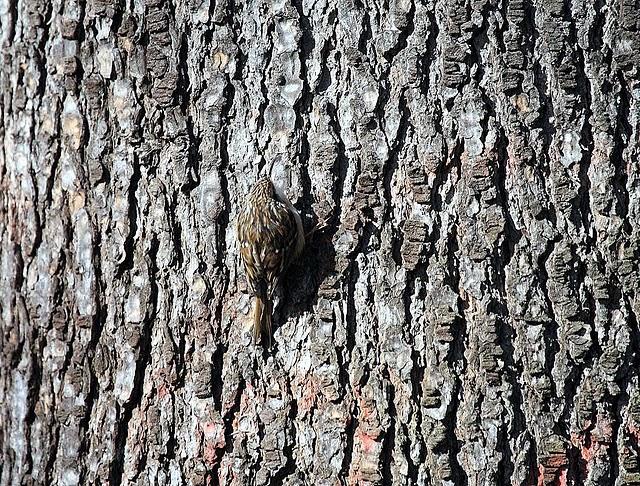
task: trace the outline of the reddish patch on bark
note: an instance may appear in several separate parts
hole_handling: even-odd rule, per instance
[[[567,477],[568,471],[565,469],[564,469],[560,472],[560,476],[558,478],[558,486],[567,486],[568,482],[567,481]]]
[[[571,441],[576,448],[580,451],[581,461],[580,466],[581,474],[583,479],[587,477],[590,469],[593,464],[596,457],[606,455],[607,451],[607,445],[611,443],[613,432],[611,420],[607,417],[599,414],[595,422],[591,428],[584,433],[575,434],[571,434]]]
[[[555,453],[542,458],[542,464],[538,464],[537,479],[537,486],[551,485],[556,486],[567,486],[567,469],[568,459],[565,453]]]
[[[203,460],[210,466],[215,465],[218,461],[217,452],[217,448],[211,443],[207,443],[209,444],[205,444],[203,452]]]
[[[536,486],[568,486],[567,476],[568,472],[566,468],[564,468],[558,472],[553,470],[550,471],[545,474],[545,467],[542,465],[538,465]]]
[[[224,431],[224,426],[222,422],[211,421],[201,423],[202,436],[204,440],[202,458],[211,467],[219,462],[222,455],[218,453],[225,447],[226,443]]]
[[[628,430],[631,435],[632,438],[635,439],[635,443],[636,445],[640,445],[640,428],[636,422],[632,420],[631,420],[628,425]]]
[[[357,435],[359,441],[363,452],[368,453],[372,452],[376,446],[377,442],[377,437],[370,435],[363,431],[364,430],[359,429]]]
[[[202,428],[204,434],[205,440],[212,443],[217,447],[224,447],[225,445],[224,428],[222,423],[218,422],[206,422]]]
[[[582,446],[580,449],[582,458],[586,463],[587,468],[588,468],[593,459],[597,456],[600,449],[600,444],[596,442],[592,442],[589,446]]]
[[[213,422],[207,422],[202,428],[205,435],[206,436],[210,436],[214,435],[217,429],[217,424]]]
[[[552,454],[546,462],[546,467],[550,469],[559,469],[564,467],[569,462],[565,454]]]
[[[537,476],[537,486],[544,486],[544,468],[542,465],[538,465]]]
[[[165,383],[161,383],[157,388],[157,395],[160,400],[164,399],[166,396],[170,394],[169,386]]]
[[[317,388],[315,380],[311,378],[304,387],[302,391],[302,395],[298,402],[298,409],[300,413],[304,415],[314,408],[317,401]]]

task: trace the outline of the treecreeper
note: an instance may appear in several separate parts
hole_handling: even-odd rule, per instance
[[[253,334],[255,342],[260,342],[263,332],[267,334],[270,347],[271,343],[273,308],[273,295],[290,265],[302,252],[305,242],[305,236],[300,215],[281,188],[277,187],[270,179],[265,177],[258,180],[252,188],[244,206],[240,212],[237,222],[237,235],[242,259],[249,288],[254,297],[253,314]]]

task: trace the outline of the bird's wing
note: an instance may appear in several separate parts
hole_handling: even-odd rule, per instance
[[[240,215],[237,226],[237,232],[241,256],[244,263],[247,280],[252,292],[258,295],[270,296],[279,283],[284,272],[292,259],[297,239],[298,231],[295,218],[286,205],[276,200],[271,200],[265,206],[263,211],[252,213],[245,212]]]
[[[251,215],[246,211],[241,213],[237,222],[237,235],[240,248],[240,254],[244,265],[247,282],[252,292],[257,295],[262,295],[266,296],[266,288],[259,288],[265,286],[263,282],[265,281],[263,269],[255,233],[256,229],[255,225],[251,219]]]
[[[292,259],[297,237],[297,226],[293,215],[285,204],[272,199],[269,209],[270,215],[269,220],[270,224],[266,225],[261,235],[263,238],[262,264],[269,284],[269,295],[274,290]]]

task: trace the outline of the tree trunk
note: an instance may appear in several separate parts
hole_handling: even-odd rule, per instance
[[[259,1],[209,0],[0,0],[0,138],[0,345],[0,485],[403,484],[444,485],[640,484],[640,329],[640,161],[640,13],[635,0],[478,0]],[[263,172],[285,187],[309,230],[317,221],[328,220],[327,229],[311,238],[301,258],[288,274],[275,310],[273,349],[253,345],[249,330],[251,301],[238,257],[234,222],[255,179]]]

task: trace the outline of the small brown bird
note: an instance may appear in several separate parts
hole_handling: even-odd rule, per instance
[[[300,254],[304,248],[305,236],[300,215],[283,192],[274,186],[269,178],[261,178],[254,185],[249,195],[248,200],[240,214],[237,223],[237,235],[248,284],[255,297],[253,313],[253,332],[255,341],[260,342],[262,330],[266,331],[270,344],[271,335],[273,306],[272,301],[273,292],[280,282],[287,268]]]

